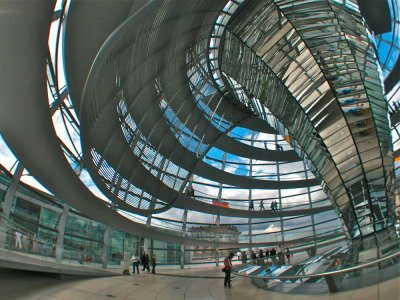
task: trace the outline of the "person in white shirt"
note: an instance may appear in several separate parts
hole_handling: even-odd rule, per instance
[[[132,260],[133,268],[132,272],[133,274],[135,273],[135,269],[136,269],[138,274],[139,274],[139,263],[140,265],[139,257],[135,255],[133,255],[130,260],[131,262]]]
[[[17,229],[15,232],[15,247],[19,249],[22,249],[22,233]]]

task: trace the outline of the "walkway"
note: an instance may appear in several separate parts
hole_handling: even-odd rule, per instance
[[[176,300],[183,299],[198,300],[203,299],[222,300],[226,299],[233,300],[251,299],[286,300],[304,300],[308,299],[323,300],[400,300],[400,278],[395,278],[379,284],[356,290],[332,294],[326,293],[310,295],[298,295],[277,293],[255,288],[248,279],[239,277],[233,278],[233,288],[223,288],[223,279],[209,278],[195,278],[195,276],[219,276],[223,275],[217,268],[206,270],[162,270],[163,273],[193,277],[164,276],[159,274],[153,275],[143,271],[138,275],[103,278],[71,280],[61,280],[35,273],[12,271],[0,269],[0,288],[3,299],[39,299],[43,300],[66,299],[127,299],[164,300],[171,299]]]
[[[99,265],[92,264],[88,265],[84,264],[80,264],[76,261],[70,260],[63,260],[61,264],[55,264],[55,258],[51,257],[32,254],[8,250],[0,248],[0,268],[6,268],[29,271],[51,273],[61,275],[91,276],[95,277],[102,276],[115,276],[113,269],[104,269]],[[1,281],[0,286],[1,288]]]

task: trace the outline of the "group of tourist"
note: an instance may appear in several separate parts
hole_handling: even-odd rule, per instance
[[[140,260],[138,255],[132,255],[130,260],[133,266],[132,273],[137,272],[139,275],[139,265],[142,264],[142,271],[146,270],[150,273],[149,259],[149,255],[143,251]],[[224,286],[229,288],[232,286],[230,277],[232,269],[232,260],[235,254],[232,251],[224,260],[224,266],[222,270],[225,274],[224,282]],[[265,257],[270,257],[272,258],[277,256],[277,252],[274,248],[264,250],[259,249],[258,254],[258,258],[254,250],[252,251],[251,256],[251,262],[255,262]],[[244,251],[238,253],[238,257],[240,257],[242,263],[247,263],[248,258],[246,252]],[[156,256],[153,254],[151,259],[152,273],[155,274],[156,260]],[[290,248],[286,248],[286,257],[289,264],[292,255],[289,249]],[[283,251],[278,251],[278,257],[283,256]],[[281,263],[281,259],[279,257],[279,265],[285,264],[283,257],[283,263]]]
[[[278,202],[276,201],[272,201],[270,205],[271,210],[274,211],[278,210]],[[254,200],[250,200],[249,205],[249,210],[255,211],[254,204]],[[260,211],[266,210],[265,209],[264,204],[264,200],[261,200],[259,206]]]
[[[29,233],[23,232],[25,231],[18,229],[20,228],[17,228],[13,229],[9,229],[7,233],[9,234],[10,238],[9,245],[19,250],[26,251],[30,251],[37,252],[38,250],[38,241],[36,235],[33,234],[28,232]]]
[[[156,262],[156,258],[155,254],[152,255],[151,262],[150,262],[149,256],[144,250],[141,255],[140,260],[138,255],[133,255],[130,260],[132,262],[133,268],[132,273],[135,273],[135,269],[139,275],[139,266],[141,263],[143,267],[142,270],[143,271],[148,270],[146,271],[150,272],[150,263],[151,263],[152,269],[152,273],[155,274],[155,268],[157,263]]]
[[[272,211],[274,211],[278,210],[278,202],[276,201],[272,201],[270,207]]]
[[[285,263],[285,256],[287,261],[289,265],[293,256],[293,255],[289,249],[290,248],[283,249],[279,244],[278,251],[274,248],[266,249],[264,251],[261,249],[258,250],[258,256],[254,250],[253,250],[251,254],[251,263],[259,263],[259,262],[264,260],[264,258],[268,258],[270,257],[272,261],[279,265],[284,265]],[[245,251],[241,253],[241,262],[243,263],[247,263],[247,255]]]
[[[86,264],[92,261],[93,259],[93,255],[89,253],[88,249],[86,245],[81,245],[79,249],[80,255],[80,259],[77,261],[81,264]]]
[[[279,244],[278,251],[274,248],[264,250],[260,249],[258,251],[258,257],[254,249],[251,254],[251,258],[250,262],[254,264],[261,264],[264,262],[264,258],[270,257],[272,262],[277,265],[282,266],[280,265],[285,265],[285,256],[289,265],[293,256],[288,247],[284,252],[284,248]],[[224,266],[222,271],[225,272],[224,285],[226,287],[231,287],[231,279],[230,279],[232,267],[232,258],[234,257],[234,253],[232,251],[224,260]],[[239,260],[244,264],[246,264],[248,259],[247,256],[246,251],[240,252],[240,250],[237,254]]]

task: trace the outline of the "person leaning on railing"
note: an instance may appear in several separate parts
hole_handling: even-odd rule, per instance
[[[257,257],[255,251],[253,250],[251,254],[251,258],[252,264],[255,264],[257,259]]]

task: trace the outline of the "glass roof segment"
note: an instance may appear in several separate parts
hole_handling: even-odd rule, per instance
[[[134,185],[128,180],[124,178],[109,165],[109,163],[100,156],[95,149],[92,150],[93,160],[99,176],[106,187],[108,196],[113,195],[123,203],[125,203],[133,207],[144,210],[158,209],[163,208],[168,204],[163,201],[157,199],[142,189]]]
[[[257,211],[261,201],[265,200],[266,208],[274,198],[283,210],[315,206],[328,204],[325,193],[318,186],[296,189],[245,189],[210,180],[202,179],[194,173],[192,183],[195,188],[194,197],[200,201],[206,201],[214,206],[216,198],[219,204],[228,203],[229,207],[248,210],[249,199],[254,199]],[[289,144],[284,133],[285,138],[275,135],[265,138],[265,133],[234,126],[228,115],[221,114],[213,107],[221,107],[221,103],[227,102],[222,94],[217,103],[210,106],[208,100],[214,94],[219,91],[209,83],[205,84],[199,81],[209,77],[204,76],[193,81],[192,92],[198,108],[205,112],[211,124],[222,132],[227,132],[230,128],[229,137],[257,148],[267,147],[271,150],[278,151],[277,144],[285,151],[292,150],[293,141]],[[290,162],[265,161],[240,157],[229,152],[213,147],[207,152],[207,159],[219,160],[219,168],[234,174],[254,178],[263,178],[281,181],[303,178],[314,178],[304,163]],[[135,186],[131,179],[125,178],[116,172],[112,173],[112,167],[104,158],[100,158],[103,166],[102,173],[112,176],[102,183],[119,198],[129,202],[135,203],[141,208],[148,208],[157,201],[158,205],[165,205],[145,190]],[[303,221],[298,226],[287,218],[277,218],[274,222],[271,217],[265,221],[270,223],[264,229],[269,228],[266,233],[258,232],[258,225],[255,225],[254,235],[258,237],[253,240],[260,243],[268,241],[274,242],[280,239],[292,240],[292,233],[296,231],[303,236],[312,236],[316,232],[312,227],[321,227],[321,235],[325,225],[313,221],[314,217],[297,217]],[[173,104],[159,99],[157,107],[162,113],[163,109],[170,111],[164,117],[164,122],[169,119],[169,125],[174,124],[174,135],[176,140],[190,152],[197,151],[201,156],[204,146],[197,147],[203,139],[193,130],[186,126],[187,122]],[[171,157],[155,158],[162,154],[158,147],[149,143],[154,152],[152,156],[143,147],[139,149],[143,165],[152,175],[162,181],[163,176],[172,178],[171,185],[178,178],[182,179],[188,175],[183,167],[165,162]],[[151,225],[164,230],[170,230],[177,233],[181,232],[184,221],[182,209],[172,208],[168,211],[152,215]],[[236,220],[230,217],[218,216],[221,220],[221,227],[225,224],[235,224],[242,234],[239,238],[241,242],[251,242],[251,232],[252,222],[256,223],[259,218]],[[199,222],[204,222],[205,227],[216,223],[217,215],[208,215],[193,211],[188,214],[187,220],[190,228],[198,226]],[[129,138],[131,134],[127,128],[133,128],[126,114],[120,114],[119,130],[123,132],[125,138]],[[122,214],[128,215],[135,221],[143,224],[149,222],[146,217],[123,211],[122,207],[117,207]],[[66,120],[68,132],[79,132],[79,118],[75,121],[71,118]],[[223,14],[227,17],[231,15],[237,7],[237,1],[231,1],[227,3],[226,10]],[[238,89],[236,94],[241,93],[242,102],[249,98],[242,89]],[[217,58],[218,52],[210,48],[210,60]],[[289,226],[291,237],[285,239],[285,228],[282,224]],[[131,119],[140,128],[143,124],[132,114]],[[212,77],[218,85],[222,85],[222,79],[216,75]],[[145,132],[138,141],[152,137]],[[165,167],[161,168],[157,162],[164,160]],[[265,107],[259,105],[260,110],[266,115]],[[332,223],[331,219],[327,218],[321,222]],[[221,23],[227,24],[227,20],[220,19]],[[66,103],[68,108],[72,107],[72,103]],[[108,79],[115,79],[115,73]],[[80,147],[75,155],[79,157]],[[155,85],[155,92],[160,94]],[[197,92],[202,97],[195,97]],[[333,218],[337,218],[331,210]],[[70,144],[66,143],[69,147],[73,148]],[[272,222],[276,224],[271,228]],[[220,42],[215,41],[215,46]],[[217,73],[219,68],[214,69]],[[65,109],[64,115],[68,114]],[[82,174],[87,171],[82,170]]]

